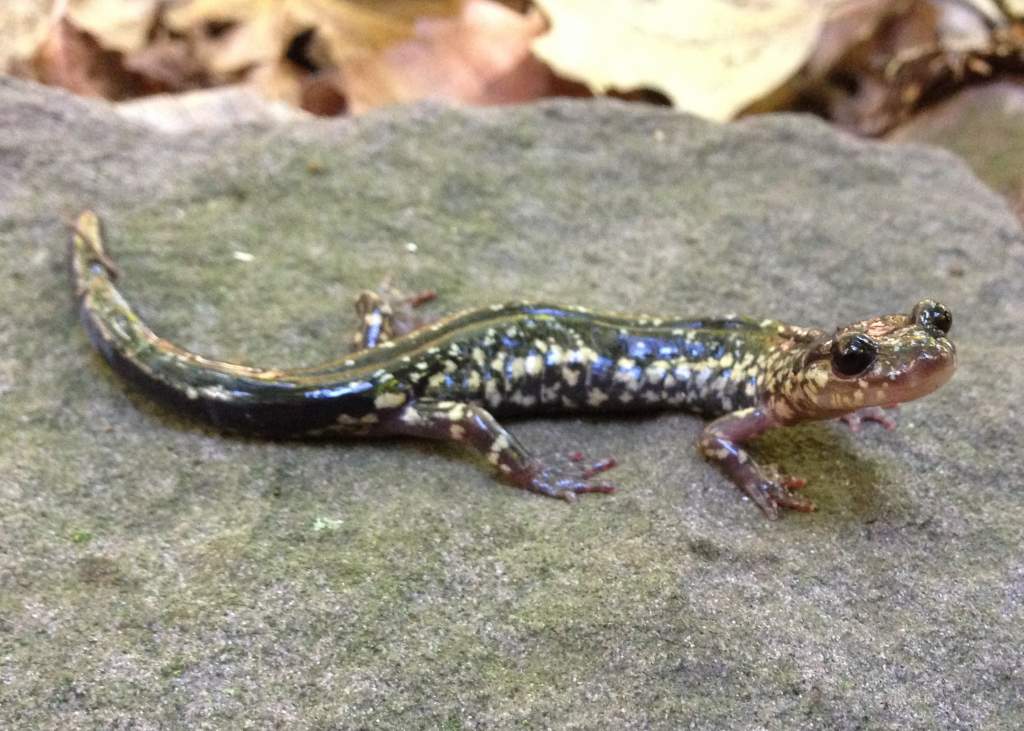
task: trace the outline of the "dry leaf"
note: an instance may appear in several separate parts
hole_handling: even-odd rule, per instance
[[[340,73],[335,70],[314,73],[300,81],[300,101],[299,106],[305,111],[321,116],[335,116],[349,112],[349,101],[346,95],[344,81]]]
[[[149,94],[192,88],[205,83],[205,75],[182,40],[155,35],[159,0],[58,0],[35,48],[29,56],[13,65],[15,73],[52,85],[60,86],[85,96],[97,96],[113,100],[121,100]]]
[[[62,18],[52,24],[49,32],[27,64],[32,76],[43,83],[62,87],[82,96],[92,96],[116,100],[128,98],[137,94],[142,89],[150,92],[158,90],[147,84],[146,80],[124,68],[121,54],[103,49],[91,35],[79,29],[66,19]]]
[[[534,51],[559,73],[585,82],[594,91],[652,88],[665,94],[678,107],[716,120],[730,119],[745,107],[772,92],[795,73],[806,60],[817,42],[825,15],[825,4],[817,0],[762,0],[755,2],[720,0],[681,3],[676,0],[607,0],[600,4],[579,0],[537,0],[537,5],[549,16],[551,31],[534,42]]]
[[[363,63],[385,49],[413,36],[415,25],[420,18],[457,15],[462,0],[393,0],[385,4],[350,0],[188,0],[169,9],[165,17],[166,23],[176,33],[191,39],[199,59],[215,79],[224,82],[247,80],[271,98],[284,100],[318,113],[343,111],[347,106],[347,92],[342,82],[344,69],[350,64]]]
[[[472,104],[498,104],[529,100],[549,94],[555,82],[551,71],[531,55],[531,41],[545,29],[544,20],[536,14],[524,16],[490,0],[467,0],[460,14],[452,18],[421,20],[414,25],[414,36],[379,53],[352,60],[344,65],[344,77],[351,110],[357,113],[374,107],[425,98],[433,98]]]
[[[932,0],[938,12],[937,34],[939,44],[948,51],[967,52],[984,50],[990,42],[992,21],[969,7],[953,0]]]
[[[166,14],[166,22],[172,30],[201,39],[213,22],[228,25],[224,32],[207,37],[202,52],[214,71],[223,74],[237,73],[251,67],[280,61],[295,36],[312,30],[327,60],[339,65],[348,59],[383,49],[412,35],[413,25],[418,18],[432,16],[449,16],[457,14],[460,4],[459,0],[396,0],[383,4],[336,0],[193,0],[172,7]]]
[[[805,89],[804,101],[833,120],[862,134],[877,135],[906,120],[920,108],[934,103],[967,84],[988,79],[994,75],[1012,75],[1024,72],[1024,38],[1020,33],[1021,28],[989,0],[903,0],[892,5],[892,11],[868,38],[850,48],[816,87]]]
[[[0,35],[0,72],[14,70],[32,55],[45,35],[50,23],[50,10],[53,0],[16,0],[12,2],[0,2],[0,27],[3,31]]]
[[[105,50],[129,53],[140,49],[148,43],[149,35],[155,22],[158,8],[156,0],[68,0],[66,7],[66,18],[78,28],[92,35]]]
[[[806,76],[813,79],[821,78],[829,72],[841,58],[847,54],[851,48],[870,39],[878,30],[883,21],[900,10],[899,5],[891,0],[834,0],[829,5],[827,17],[818,42],[806,65]]]
[[[167,91],[182,91],[204,87],[207,83],[208,75],[205,69],[198,62],[187,43],[180,39],[162,38],[132,53],[124,55],[123,64],[126,69],[143,77],[152,85],[156,85]]]
[[[198,61],[216,78],[223,80],[236,80],[243,71],[263,64],[274,63],[282,57],[289,38],[298,32],[296,24],[289,22],[285,0],[219,0],[215,3],[201,0],[172,6],[165,15],[164,21],[172,31],[191,38]]]

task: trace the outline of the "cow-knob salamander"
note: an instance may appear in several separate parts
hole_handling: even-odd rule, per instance
[[[594,481],[594,476],[614,466],[613,459],[586,465],[578,454],[562,466],[543,462],[530,454],[494,417],[570,412],[634,411],[678,408],[712,419],[697,442],[701,454],[716,464],[771,518],[782,508],[811,511],[814,503],[795,492],[804,482],[758,465],[741,445],[773,427],[843,417],[855,430],[863,419],[895,426],[883,408],[924,396],[947,382],[956,368],[955,347],[947,337],[953,320],[948,309],[934,300],[922,300],[907,314],[883,315],[838,328],[832,333],[765,320],[736,317],[689,319],[597,313],[579,307],[520,302],[471,309],[414,329],[394,314],[387,301],[366,292],[357,305],[364,322],[358,340],[362,349],[337,361],[307,368],[265,369],[218,361],[188,351],[152,333],[113,284],[117,270],[103,248],[99,218],[90,210],[81,214],[72,237],[71,270],[81,318],[95,347],[116,370],[172,405],[190,411],[225,430],[272,435],[409,436],[458,442],[481,454],[509,484],[567,501],[584,492],[612,492],[614,487]]]

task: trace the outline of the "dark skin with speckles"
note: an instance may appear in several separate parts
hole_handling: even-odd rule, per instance
[[[834,333],[742,317],[694,318],[597,313],[578,307],[522,302],[471,309],[428,324],[419,322],[412,308],[434,297],[431,292],[404,299],[393,292],[361,294],[356,306],[362,322],[355,353],[319,366],[289,369],[259,368],[224,362],[193,353],[154,334],[114,286],[117,270],[104,248],[98,216],[88,210],[80,215],[71,240],[71,278],[82,321],[95,347],[116,371],[174,408],[192,413],[228,431],[283,436],[415,437],[456,442],[483,456],[505,482],[537,493],[570,501],[585,492],[611,493],[615,488],[594,478],[616,465],[610,458],[588,464],[578,452],[558,465],[537,459],[497,421],[497,417],[564,412],[594,413],[679,409],[710,419],[697,448],[771,519],[783,509],[813,511],[813,503],[797,492],[805,482],[757,464],[741,445],[772,428],[816,420],[842,418],[856,431],[864,420],[895,426],[884,409],[928,394],[946,382],[956,369],[955,348],[947,336],[953,319],[943,304],[923,299],[907,314],[884,315],[836,329]]]

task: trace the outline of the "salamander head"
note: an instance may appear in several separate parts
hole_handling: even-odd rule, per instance
[[[835,417],[867,406],[887,406],[919,398],[932,392],[951,379],[956,367],[955,346],[947,337],[952,324],[952,315],[946,307],[933,300],[922,300],[907,314],[886,315],[854,323],[837,329],[832,337],[821,339],[793,363],[792,370],[774,401],[782,419],[795,421]]]

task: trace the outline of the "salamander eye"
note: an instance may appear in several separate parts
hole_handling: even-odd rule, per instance
[[[874,362],[878,353],[878,347],[874,340],[863,334],[857,333],[856,334],[846,335],[834,341],[831,350],[831,357],[833,369],[840,375],[850,377],[858,375],[867,370]]]
[[[924,300],[915,305],[912,315],[913,321],[923,328],[931,330],[937,330],[945,335],[950,331],[952,323],[952,313],[943,305],[933,300]]]

